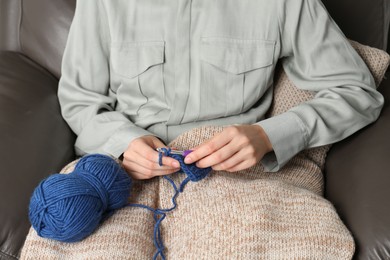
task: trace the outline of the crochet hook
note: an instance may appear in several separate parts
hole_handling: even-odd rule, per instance
[[[177,150],[171,149],[170,152],[170,154],[174,154],[181,155],[185,157],[194,150]],[[163,148],[157,148],[156,150],[159,152],[164,152]]]

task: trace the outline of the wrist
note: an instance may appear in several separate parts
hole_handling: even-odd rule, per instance
[[[273,147],[268,136],[262,127],[258,125],[253,125],[256,127],[257,127],[259,135],[266,149],[266,153],[273,151]]]

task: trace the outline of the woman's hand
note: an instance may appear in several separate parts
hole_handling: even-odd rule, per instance
[[[185,158],[185,163],[189,164],[195,162],[198,167],[203,168],[212,166],[213,170],[222,170],[232,172],[243,170],[253,166],[261,160],[266,153],[272,151],[272,146],[264,130],[259,125],[241,125],[239,126],[231,126],[226,128],[220,133],[204,143],[193,149],[194,151]]]
[[[123,156],[123,166],[130,176],[135,179],[148,179],[152,178],[156,176],[167,175],[175,172],[180,169],[180,165],[178,161],[172,158],[164,156],[162,159],[163,166],[159,166],[159,155],[155,148],[166,147],[166,145],[160,141],[157,137],[149,135],[147,136],[143,136],[133,140],[129,145]]]

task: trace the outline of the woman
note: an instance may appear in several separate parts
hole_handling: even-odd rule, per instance
[[[158,155],[155,149],[172,140],[182,132],[201,125],[229,125],[238,124],[197,149],[187,160],[197,161],[200,167],[212,166],[216,170],[238,171],[250,167],[261,159],[268,170],[277,171],[300,150],[341,140],[376,119],[383,103],[383,98],[374,88],[374,82],[366,66],[331,19],[320,1],[244,1],[240,2],[204,1],[199,2],[185,1],[153,4],[129,1],[111,2],[79,1],[63,59],[62,77],[59,86],[59,97],[64,118],[78,136],[76,147],[79,155],[95,152],[107,153],[117,157],[124,153],[124,165],[132,177],[143,179],[175,172],[178,167],[177,161],[164,157],[164,167],[157,166]],[[272,81],[274,68],[279,58],[283,58],[282,63],[285,71],[299,88],[316,91],[316,98],[280,116],[267,120],[263,120],[272,100]]]
[[[165,146],[185,131],[204,125],[218,125],[229,126],[209,140],[201,144],[185,159],[186,163],[196,162],[199,167],[211,167],[217,171],[238,172],[261,162],[266,171],[277,172],[295,155],[305,149],[332,143],[342,139],[377,119],[383,104],[383,97],[375,89],[375,83],[365,64],[330,17],[319,0],[237,1],[182,0],[176,1],[111,1],[84,0],[78,2],[63,59],[62,75],[58,93],[64,118],[78,136],[75,146],[78,154],[103,153],[123,158],[123,165],[132,178],[147,179],[176,172],[179,168],[178,161],[168,157],[163,157],[163,166],[159,166],[156,148]],[[288,76],[299,88],[315,92],[315,98],[275,117],[264,119],[272,100],[273,73],[279,58]]]

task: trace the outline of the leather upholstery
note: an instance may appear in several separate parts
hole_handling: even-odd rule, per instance
[[[28,207],[30,195],[34,189],[43,178],[54,172],[59,171],[61,167],[74,158],[73,144],[74,136],[61,116],[56,93],[58,83],[57,79],[36,63],[22,55],[15,52],[0,51],[0,134],[1,138],[0,155],[0,194],[0,259],[6,258],[1,254],[8,254],[9,258],[17,256],[26,236],[29,227],[28,214]]]
[[[76,3],[76,0],[63,0],[59,1],[45,0],[0,0],[0,50],[8,50],[19,51],[35,61],[55,75],[58,79],[60,76],[62,54],[65,48],[68,31],[72,20]]]
[[[381,49],[386,50],[388,37],[390,14],[390,2],[387,0],[358,0],[360,1],[352,0],[323,0],[324,4],[333,18],[346,35],[349,38],[364,44]]]
[[[73,146],[74,136],[61,117],[56,95],[62,55],[66,42],[67,35],[73,16],[76,0],[0,0],[0,134],[1,138],[0,155],[0,259],[17,259],[29,226],[27,216],[28,202],[31,193],[40,180],[52,172],[58,171],[61,167],[74,158]],[[342,218],[355,236],[357,245],[356,259],[371,259],[390,258],[390,222],[390,209],[386,205],[390,190],[386,185],[390,181],[390,177],[386,172],[389,168],[388,158],[390,143],[388,131],[390,127],[390,109],[387,103],[377,122],[333,147],[328,156],[326,167],[326,195],[335,205]],[[390,2],[386,0],[323,0],[325,5],[347,37],[371,46],[386,49],[389,29],[390,11]],[[386,101],[390,103],[390,80],[386,80],[380,88],[386,97]]]
[[[20,42],[23,53],[53,73],[58,78],[60,75],[60,68],[62,56],[66,43],[67,35],[73,17],[75,6],[75,1],[33,0],[31,1],[23,1],[23,17],[20,28]]]
[[[379,89],[385,97],[385,105],[379,118],[375,123],[347,139],[334,145],[328,154],[326,165],[326,197],[333,202],[339,214],[354,236],[356,244],[356,259],[390,259],[390,209],[388,199],[390,195],[389,185],[390,181],[390,140],[389,136],[390,122],[390,79],[386,79],[381,85]]]
[[[20,51],[20,47],[18,39],[19,37],[19,28],[18,24],[20,23],[21,15],[21,1],[17,0],[12,1],[8,0],[0,0],[0,50]]]

